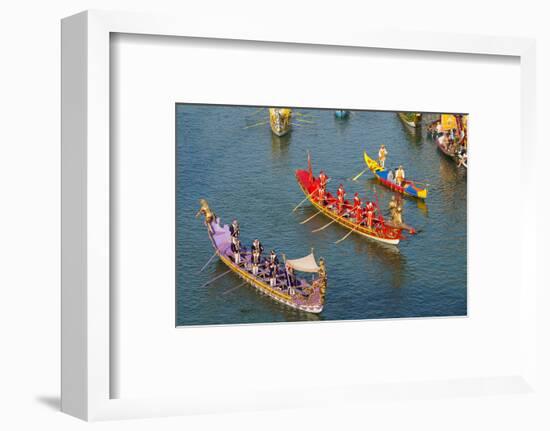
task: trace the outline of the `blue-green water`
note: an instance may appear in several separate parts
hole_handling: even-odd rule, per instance
[[[415,131],[402,124],[394,112],[353,112],[348,119],[336,119],[333,110],[296,109],[291,133],[281,138],[272,135],[267,121],[267,110],[250,107],[180,105],[176,106],[177,172],[177,232],[176,281],[177,325],[216,324],[385,318],[465,315],[467,311],[466,231],[467,227],[467,174],[439,152],[433,141],[425,137],[424,131]],[[295,181],[294,170],[307,168],[307,150],[311,153],[314,172],[324,169],[333,179],[328,188],[334,192],[341,179],[353,177],[364,169],[363,149],[374,155],[383,142],[389,150],[387,166],[404,165],[408,177],[430,183],[428,199],[425,204],[411,198],[404,198],[404,220],[420,232],[401,242],[398,247],[384,245],[354,234],[339,244],[333,243],[347,234],[347,230],[335,224],[317,233],[310,232],[329,221],[321,214],[303,226],[299,223],[316,213],[307,201],[296,213],[291,210],[305,197]],[[248,246],[255,237],[259,238],[267,250],[273,248],[291,258],[306,256],[313,246],[316,257],[325,257],[329,280],[325,309],[318,316],[289,309],[258,293],[249,285],[238,287],[242,282],[231,272],[205,288],[200,286],[228,269],[216,257],[203,272],[199,271],[214,253],[203,222],[195,217],[199,198],[206,198],[215,212],[226,224],[236,217],[240,222],[242,244]],[[376,189],[381,209],[385,209],[392,193],[373,179],[369,171],[356,182],[344,182],[349,198],[355,190],[374,199]]]

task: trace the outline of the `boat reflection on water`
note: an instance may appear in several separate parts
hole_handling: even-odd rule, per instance
[[[334,116],[334,119],[333,119],[335,127],[335,131],[337,132],[339,136],[344,135],[346,131],[349,127],[350,125],[350,121],[346,121],[348,117],[345,118],[341,118]]]
[[[417,199],[414,199],[417,202],[416,203],[418,209],[424,217],[427,217],[428,215],[428,207],[426,201]],[[412,201],[413,199],[414,198],[410,198]]]
[[[405,275],[406,257],[400,251],[399,247],[393,245],[370,241],[364,241],[358,236],[351,235],[348,239],[353,245],[353,252],[357,254],[361,254],[365,256],[365,265],[374,265],[384,267],[388,274],[391,274],[391,287],[395,288],[399,288],[403,287],[405,279]]]
[[[298,310],[290,309],[289,307],[285,307],[279,304],[274,303],[271,301],[270,307],[273,313],[277,313],[284,317],[284,321],[289,322],[305,321],[308,322],[315,322],[323,320],[323,313],[318,314],[302,312]],[[327,294],[328,297],[328,291]]]
[[[467,178],[467,173],[466,169],[458,168],[453,160],[441,154],[439,168],[440,177],[442,181],[441,192],[445,199],[451,201],[457,198],[456,194],[458,190],[456,185],[462,182],[466,183]],[[464,187],[464,196],[466,190]]]
[[[274,134],[271,134],[271,142],[272,154],[273,158],[288,158],[289,148],[292,138],[292,134],[287,134],[282,136],[278,136]]]
[[[409,143],[417,145],[423,142],[423,129],[421,125],[416,127],[412,127],[408,126],[402,122],[400,122],[400,128],[404,131],[404,135]]]

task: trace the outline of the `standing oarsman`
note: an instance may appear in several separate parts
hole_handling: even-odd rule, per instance
[[[240,260],[241,245],[240,241],[237,236],[233,236],[232,239],[231,246],[231,250],[233,254],[234,259],[234,263],[239,266],[241,259]]]
[[[234,237],[239,238],[240,234],[240,228],[238,223],[236,219],[235,219],[230,226],[230,233],[232,237]]]
[[[340,185],[337,192],[338,204],[338,211],[341,215],[342,214],[344,206],[345,195],[345,191],[343,186],[341,183]]]
[[[399,186],[403,186],[403,184],[405,180],[405,172],[402,165],[400,165],[395,174],[396,182]]]
[[[395,225],[399,226],[403,224],[402,213],[403,209],[401,205],[398,203],[393,213],[392,221]]]
[[[361,223],[362,221],[362,215],[361,200],[358,193],[356,192],[354,196],[354,205],[352,209],[353,213],[355,214],[355,218],[357,223]]]
[[[319,187],[318,190],[318,201],[321,205],[325,206],[326,204],[326,192],[324,187]]]
[[[372,223],[374,215],[375,207],[372,201],[368,201],[365,206],[365,210],[367,218],[367,225],[370,229],[372,227]]]
[[[319,187],[325,189],[328,181],[328,179],[324,171],[320,171],[319,178]]]
[[[321,169],[319,176],[319,184],[317,189],[318,195],[318,200],[323,206],[325,205],[326,187],[328,180],[326,174]]]
[[[287,285],[290,296],[295,294],[296,278],[293,267],[291,265],[287,264],[285,266],[287,278]]]
[[[268,261],[269,263],[273,263],[277,265],[279,264],[279,261],[276,253],[275,250],[271,250],[270,255]]]
[[[255,239],[252,244],[251,250],[252,252],[252,271],[255,276],[258,274],[258,268],[261,260],[261,256],[263,252],[263,247],[261,243],[258,239]]]
[[[269,266],[269,273],[270,285],[271,287],[275,287],[276,286],[278,267],[276,263],[270,261]]]
[[[397,201],[396,200],[395,195],[392,195],[392,197],[389,203],[388,207],[390,212],[390,216],[393,221],[395,211],[398,205]]]
[[[385,161],[388,154],[384,144],[382,144],[380,148],[378,153],[379,165],[383,168],[385,168]]]

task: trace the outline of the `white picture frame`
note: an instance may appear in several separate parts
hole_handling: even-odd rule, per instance
[[[520,200],[522,217],[529,217],[527,204],[536,200],[535,173],[527,167],[536,157],[536,119],[535,41],[528,39],[467,35],[449,35],[421,33],[398,33],[386,31],[365,31],[333,34],[312,28],[278,30],[268,26],[244,28],[221,22],[206,26],[191,16],[179,17],[119,12],[88,11],[62,20],[62,394],[61,405],[64,412],[86,420],[113,419],[266,408],[265,404],[254,396],[206,406],[203,401],[190,398],[172,399],[110,399],[110,350],[116,340],[110,339],[110,168],[110,85],[109,81],[110,35],[116,33],[310,44],[317,45],[378,48],[401,50],[495,55],[520,57],[521,67],[521,135],[522,147],[528,155],[521,160],[521,179],[525,193]],[[500,393],[496,388],[500,387],[505,392],[536,392],[541,390],[541,365],[537,366],[537,342],[545,332],[537,324],[537,295],[542,286],[537,278],[537,237],[529,234],[528,225],[522,227],[521,305],[521,342],[523,374],[499,379],[466,380],[453,383],[406,385],[402,388],[410,399],[466,394],[482,394]],[[324,391],[305,392],[301,405],[305,406],[340,395],[357,400],[369,399],[374,395],[362,388],[350,388],[343,393],[326,387]],[[390,398],[395,387],[380,384],[376,389],[378,396]]]

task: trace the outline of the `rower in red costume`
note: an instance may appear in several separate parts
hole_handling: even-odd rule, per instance
[[[325,206],[326,204],[326,195],[325,188],[323,187],[319,187],[318,190],[318,201],[321,205]]]
[[[361,200],[358,193],[356,192],[354,196],[354,205],[352,211],[354,212],[356,221],[357,223],[361,223],[363,218],[362,213]]]
[[[345,192],[344,188],[342,184],[340,184],[340,185],[337,192],[338,204],[338,211],[341,215],[342,213],[344,208]]]
[[[365,206],[365,210],[367,218],[367,226],[371,229],[372,225],[375,209],[373,202],[369,201],[368,201]]]
[[[318,201],[323,205],[327,204],[326,203],[325,201],[326,197],[326,187],[328,180],[326,174],[321,169],[319,176],[319,183],[318,187],[317,192]]]
[[[327,186],[328,179],[325,173],[321,169],[319,176],[319,180],[320,188],[326,189],[326,184]]]

